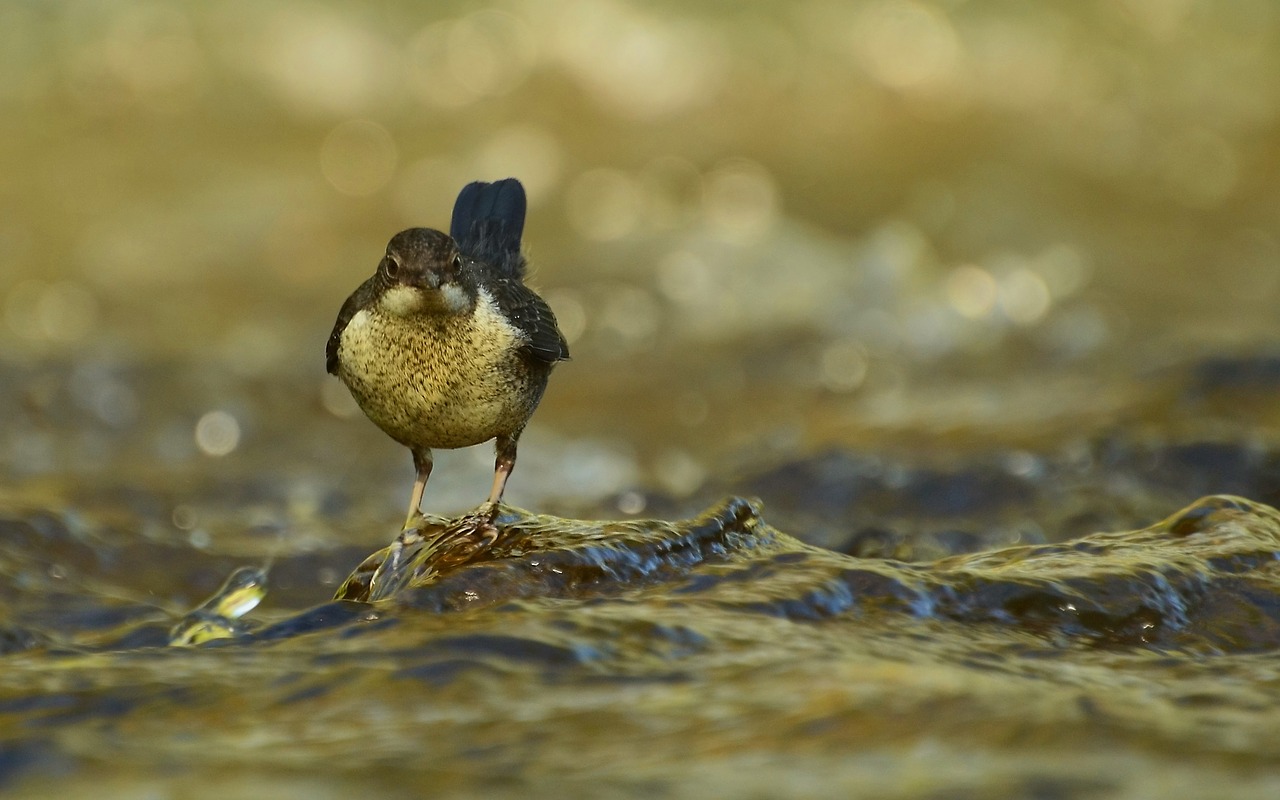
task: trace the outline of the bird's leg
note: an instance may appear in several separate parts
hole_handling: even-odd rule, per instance
[[[416,477],[411,496],[411,501],[405,525],[406,530],[413,523],[415,516],[420,514],[420,507],[426,484],[433,467],[433,460],[431,450],[426,448],[419,449],[415,448],[412,453],[416,473]]]
[[[516,443],[518,434],[510,436],[499,436],[496,440],[495,476],[487,503],[495,508],[501,501],[507,481],[514,468],[517,448]]]
[[[420,515],[420,506],[426,484],[433,467],[432,453],[428,448],[416,449],[411,450],[416,471],[416,477],[411,496],[411,501],[407,518],[402,529],[391,546],[390,551],[384,561],[384,568],[393,571],[398,568],[400,559],[406,546],[418,539],[417,530],[412,527],[416,516]]]
[[[498,538],[498,532],[494,524],[508,478],[513,470],[516,458],[516,444],[520,431],[513,434],[498,436],[495,443],[496,454],[494,479],[488,500],[480,507],[476,516],[480,531],[489,545]]]

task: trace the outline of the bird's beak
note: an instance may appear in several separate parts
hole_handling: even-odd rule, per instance
[[[438,271],[434,270],[428,270],[421,272],[415,272],[402,275],[401,282],[405,285],[418,289],[431,290],[439,289],[443,282],[442,277]]]

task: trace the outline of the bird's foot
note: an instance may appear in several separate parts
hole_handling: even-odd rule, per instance
[[[409,546],[423,542],[423,538],[416,527],[410,527],[411,520],[401,531],[391,545],[386,560],[386,569],[390,571],[398,568],[405,551]]]
[[[490,547],[496,542],[499,536],[499,531],[494,523],[498,512],[497,504],[486,502],[472,512],[459,519],[452,528],[452,532],[460,539],[469,540],[470,550],[474,552]]]
[[[418,529],[427,521],[420,509],[414,509],[409,514],[404,522],[400,536],[404,536]]]

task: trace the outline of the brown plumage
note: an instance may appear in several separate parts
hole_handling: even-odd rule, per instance
[[[548,305],[523,283],[525,261],[519,250],[525,210],[524,192],[517,180],[509,179],[495,183],[472,183],[459,194],[449,235],[433,229],[413,228],[393,236],[377,269],[343,304],[327,344],[327,369],[346,383],[363,412],[388,435],[411,450],[417,473],[406,527],[417,513],[432,465],[432,448],[456,448],[496,440],[495,476],[486,510],[491,520],[515,461],[517,440],[540,400],[554,363],[568,358],[568,349]]]

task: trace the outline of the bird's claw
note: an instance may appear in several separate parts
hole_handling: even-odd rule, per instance
[[[394,570],[399,567],[400,560],[404,552],[409,546],[422,542],[423,538],[416,527],[405,526],[392,543],[389,554],[385,560],[388,570]]]
[[[474,512],[461,518],[453,530],[454,534],[458,537],[470,540],[473,552],[490,547],[499,539],[499,531],[494,522],[497,512],[496,504],[486,503]]]

